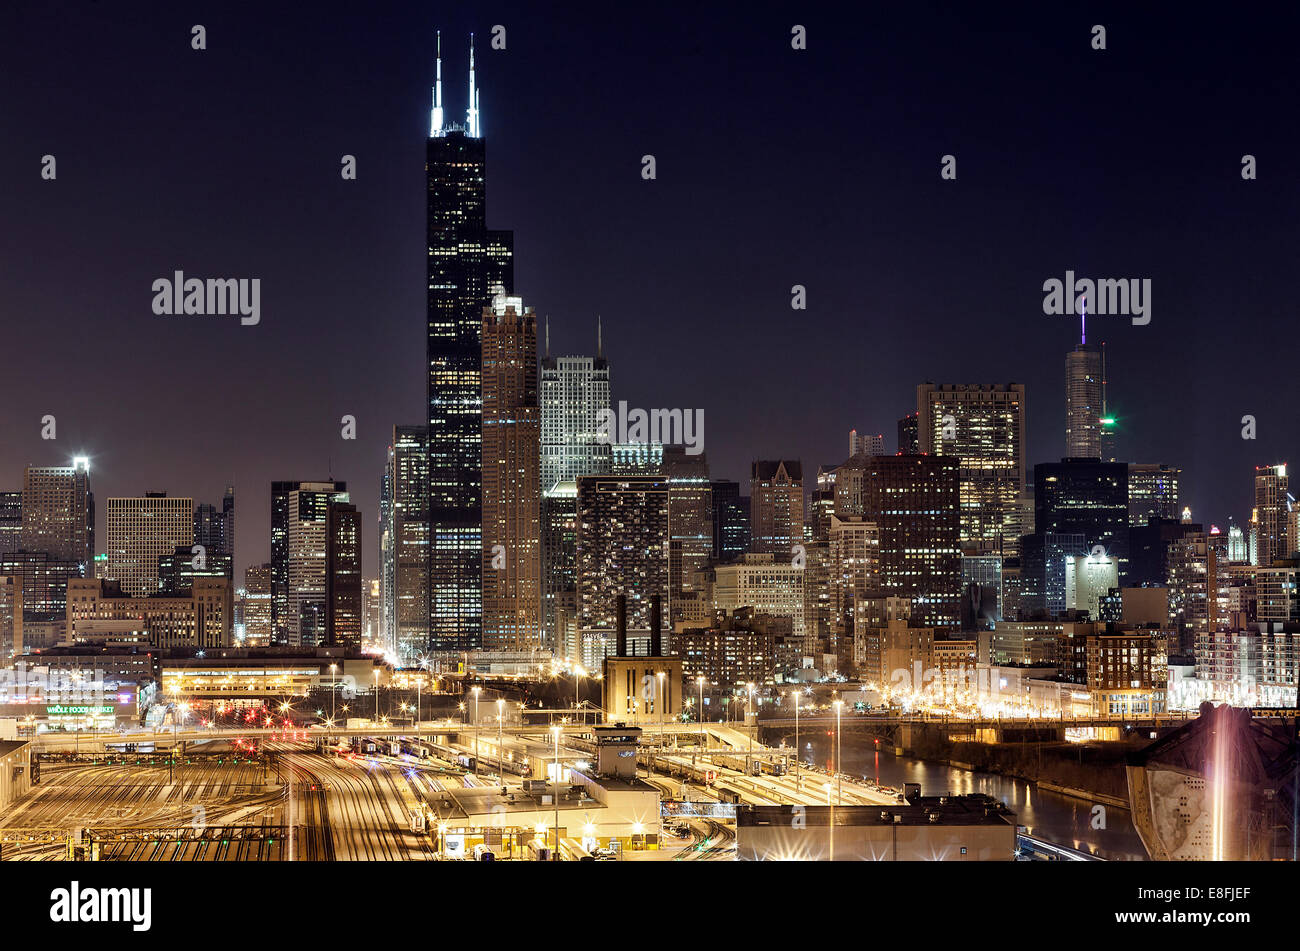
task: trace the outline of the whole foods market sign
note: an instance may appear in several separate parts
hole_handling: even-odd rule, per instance
[[[113,715],[117,709],[112,705],[91,706],[87,705],[47,705],[45,711],[47,716],[107,715]]]

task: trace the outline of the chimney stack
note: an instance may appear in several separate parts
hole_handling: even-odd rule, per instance
[[[616,599],[616,657],[628,657],[627,644],[627,603],[625,594],[617,594]]]
[[[661,598],[660,594],[653,594],[650,600],[650,636],[649,655],[655,657],[662,657],[661,642],[662,612],[661,605]]]

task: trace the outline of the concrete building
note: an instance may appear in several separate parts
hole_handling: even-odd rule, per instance
[[[805,568],[768,554],[746,554],[736,563],[718,566],[715,570],[714,603],[715,610],[731,612],[741,608],[753,608],[757,613],[791,618],[794,637],[802,639],[806,636],[805,613]]]
[[[1293,554],[1287,550],[1288,480],[1286,463],[1255,468],[1255,503],[1254,507],[1257,544],[1256,566],[1269,567],[1276,559],[1289,558]]]
[[[244,612],[245,642],[248,646],[267,646],[271,643],[272,627],[271,600],[271,563],[249,566],[245,572],[245,608]]]
[[[6,811],[12,804],[30,791],[32,779],[31,745],[27,741],[7,740],[0,740],[0,812]]]
[[[1072,555],[1065,559],[1065,610],[1070,611],[1086,611],[1093,620],[1099,619],[1101,601],[1111,589],[1119,586],[1118,561],[1106,555],[1090,555]]]
[[[523,306],[522,298],[500,295],[482,313],[482,541],[483,616],[481,644],[484,650],[509,651],[536,649],[543,647],[541,526],[540,521],[541,487],[539,452],[542,428],[538,398],[536,319],[532,309]]]
[[[883,434],[860,433],[855,429],[850,431],[848,445],[849,449],[848,456],[860,455],[877,456],[885,454],[885,442]]]
[[[924,453],[957,456],[959,461],[960,541],[964,549],[1015,555],[1021,530],[1020,506],[1026,494],[1026,405],[1024,384],[923,384],[917,387],[919,438]]]
[[[0,491],[0,555],[10,554],[22,549],[22,491]]]
[[[126,594],[133,597],[142,597],[160,590],[158,568],[160,558],[172,555],[178,546],[193,546],[194,504],[192,498],[170,498],[164,493],[148,493],[142,497],[108,499],[106,529],[107,579],[118,582]]]
[[[0,576],[19,578],[22,588],[24,613],[26,621],[41,621],[62,619],[66,612],[66,592],[69,578],[82,578],[82,564],[58,558],[46,552],[21,550],[10,554],[0,554]]]
[[[684,624],[674,638],[677,653],[682,663],[682,673],[685,683],[690,684],[702,676],[707,683],[729,688],[750,683],[763,684],[772,682],[778,666],[776,646],[777,634],[769,616],[759,614],[751,609],[741,609],[731,612],[719,612],[705,625]]]
[[[604,658],[601,684],[603,709],[607,721],[614,719],[636,722],[665,723],[680,714],[682,709],[683,661],[681,656],[666,656],[662,644],[662,607],[659,595],[652,596],[650,606],[649,638],[643,652],[637,652],[629,638],[627,600],[623,594],[617,598],[614,652]]]
[[[795,546],[804,541],[804,493],[802,467],[798,460],[758,460],[752,464],[750,491],[751,553],[771,553],[783,558],[792,557]]]
[[[6,667],[11,663],[14,656],[23,653],[23,616],[22,579],[14,576],[0,576],[0,667]]]
[[[76,644],[142,642],[154,647],[165,648],[188,646],[202,648],[229,647],[232,642],[233,590],[225,578],[197,578],[189,592],[176,596],[131,597],[114,582],[92,579],[75,579],[69,582],[67,609],[67,639]]]
[[[608,644],[615,632],[617,598],[626,595],[629,636],[648,639],[650,635],[650,606],[652,597],[658,595],[669,608],[669,481],[661,476],[612,475],[581,477],[578,481],[576,547],[578,628],[583,639],[597,634]],[[668,629],[668,611],[662,612],[660,635]]]
[[[689,455],[682,446],[666,446],[664,458],[664,471],[669,483],[670,575],[671,602],[674,606],[672,621],[682,618],[685,603],[697,593],[694,581],[700,571],[708,567],[713,556],[713,513],[712,490],[706,454]]]
[[[837,470],[837,514],[860,514],[878,527],[880,542],[880,596],[910,599],[912,618],[923,625],[955,629],[960,627],[959,599],[961,588],[959,493],[959,459],[951,456],[902,455],[879,457],[856,457]],[[856,471],[860,476],[860,489],[856,494],[849,489]],[[847,504],[840,507],[842,494]]]
[[[25,469],[22,497],[22,527],[20,548],[27,551],[48,553],[53,558],[88,566],[95,555],[95,507],[89,479],[89,461],[81,456],[70,466],[39,467],[31,465]]]

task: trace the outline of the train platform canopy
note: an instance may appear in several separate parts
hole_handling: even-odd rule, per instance
[[[503,796],[501,786],[476,787],[445,791],[436,798],[430,796],[432,809],[440,818],[464,820],[473,825],[490,823],[494,817],[503,815],[510,816],[543,812],[554,814],[556,804],[550,793],[549,784],[546,792],[525,793],[514,787]],[[560,795],[558,806],[561,811],[600,808],[601,804],[586,795],[581,795],[570,785],[561,783],[559,787]]]

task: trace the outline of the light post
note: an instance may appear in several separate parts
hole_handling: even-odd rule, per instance
[[[843,700],[838,699],[833,702],[836,710],[836,754],[835,758],[836,780],[836,804],[842,804],[842,798],[841,745],[841,713],[843,705]]]
[[[575,715],[581,706],[579,692],[580,679],[585,676],[585,670],[579,665],[575,665],[574,669],[575,691]]]
[[[330,663],[331,679],[331,741],[332,737],[333,727],[336,716],[336,679],[337,663]]]
[[[380,684],[380,669],[376,667],[374,671],[375,689],[375,693],[374,714],[373,719],[375,724],[378,725],[380,718],[380,700],[379,696]]]
[[[753,712],[753,707],[755,690],[755,686],[752,682],[747,685],[748,691],[748,697],[746,711],[746,721]],[[753,732],[749,732],[749,751],[752,755],[753,747]],[[757,729],[757,717],[755,714],[754,733]],[[748,731],[749,724],[745,723]]]
[[[663,693],[664,679],[664,672],[660,671],[656,673],[657,681],[657,689],[655,699],[655,704],[659,714],[660,728],[660,745],[661,751],[665,746],[664,703]]]
[[[502,735],[504,715],[504,699],[500,698],[497,700],[498,712],[498,745],[497,749],[498,769],[499,777],[504,785],[504,771],[503,767],[504,757],[502,745]]]
[[[481,689],[480,685],[473,687],[474,699],[474,776],[478,776],[479,740],[479,718],[478,702]]]
[[[704,677],[700,675],[697,679],[700,700],[698,713],[699,717],[700,735],[700,741],[701,749],[705,749],[705,736],[703,724],[703,717],[704,713],[703,704],[703,693]]]
[[[559,785],[559,739],[561,730],[560,726],[553,726],[552,731],[554,736],[555,748],[554,783],[554,789],[553,796],[555,808],[555,849],[551,861],[559,861],[559,810],[558,805],[559,799],[558,795]]]
[[[795,712],[795,768],[796,790],[799,793],[801,776],[800,771],[800,765],[801,751],[799,745],[799,692],[797,688],[793,692]]]
[[[832,788],[830,783],[825,783],[824,787],[830,812],[829,831],[829,860],[834,862],[834,837],[835,819],[834,806],[831,800],[831,792]]]

